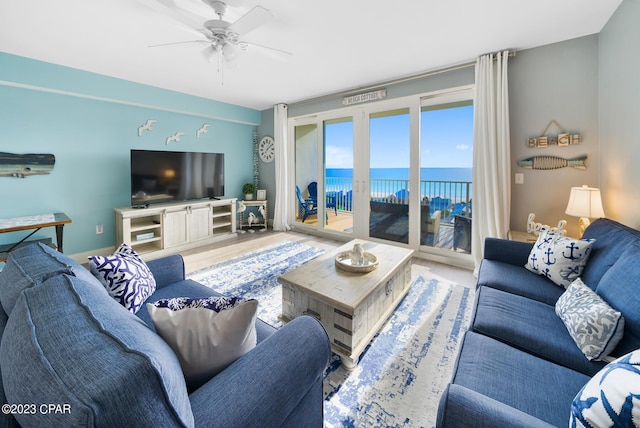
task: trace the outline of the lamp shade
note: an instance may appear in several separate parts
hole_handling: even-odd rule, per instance
[[[605,217],[601,199],[601,193],[599,188],[590,188],[585,185],[581,187],[572,187],[568,204],[565,213],[568,215],[579,217],[594,218],[598,218]]]

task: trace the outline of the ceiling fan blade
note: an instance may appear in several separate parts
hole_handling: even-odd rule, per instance
[[[269,10],[261,6],[256,6],[248,12],[230,25],[228,29],[240,35],[243,35],[270,21],[274,16]],[[170,0],[162,0],[165,1],[172,1]]]
[[[205,40],[191,40],[189,41],[185,41],[166,43],[153,45],[147,46],[151,48],[160,47],[174,45],[192,43],[200,43],[200,44],[204,43],[208,44],[211,43]]]
[[[282,60],[289,60],[293,55],[293,53],[275,48],[259,44],[252,42],[248,42],[242,41],[250,48],[256,48],[262,53],[277,59]]]

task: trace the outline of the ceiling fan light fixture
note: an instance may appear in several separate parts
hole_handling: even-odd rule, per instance
[[[201,52],[206,59],[209,63],[213,63],[217,53],[217,49],[213,45],[209,45],[204,49]]]
[[[230,61],[234,60],[237,56],[238,52],[238,50],[235,45],[227,43],[222,48],[222,53],[225,58],[226,59]]]

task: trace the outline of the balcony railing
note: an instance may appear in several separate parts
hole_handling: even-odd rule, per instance
[[[429,205],[432,212],[440,209],[443,219],[452,219],[455,214],[467,217],[472,217],[472,183],[456,181],[420,181],[420,200],[423,205]],[[374,201],[399,204],[409,204],[409,180],[383,179],[373,179],[370,183],[370,198]],[[336,197],[338,211],[352,212],[352,196],[353,182],[351,178],[327,178],[325,188],[326,193]]]

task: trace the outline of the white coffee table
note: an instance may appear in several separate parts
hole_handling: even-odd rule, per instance
[[[314,316],[321,322],[328,333],[333,351],[341,357],[344,366],[349,369],[353,369],[365,348],[409,290],[411,282],[411,261],[413,250],[361,240],[353,240],[332,252],[325,254],[278,278],[283,290],[282,318],[287,321],[304,314]],[[365,251],[373,254],[378,258],[379,264],[378,268],[368,273],[355,273],[342,270],[335,266],[335,256],[340,253],[351,250],[356,242],[362,244]]]

